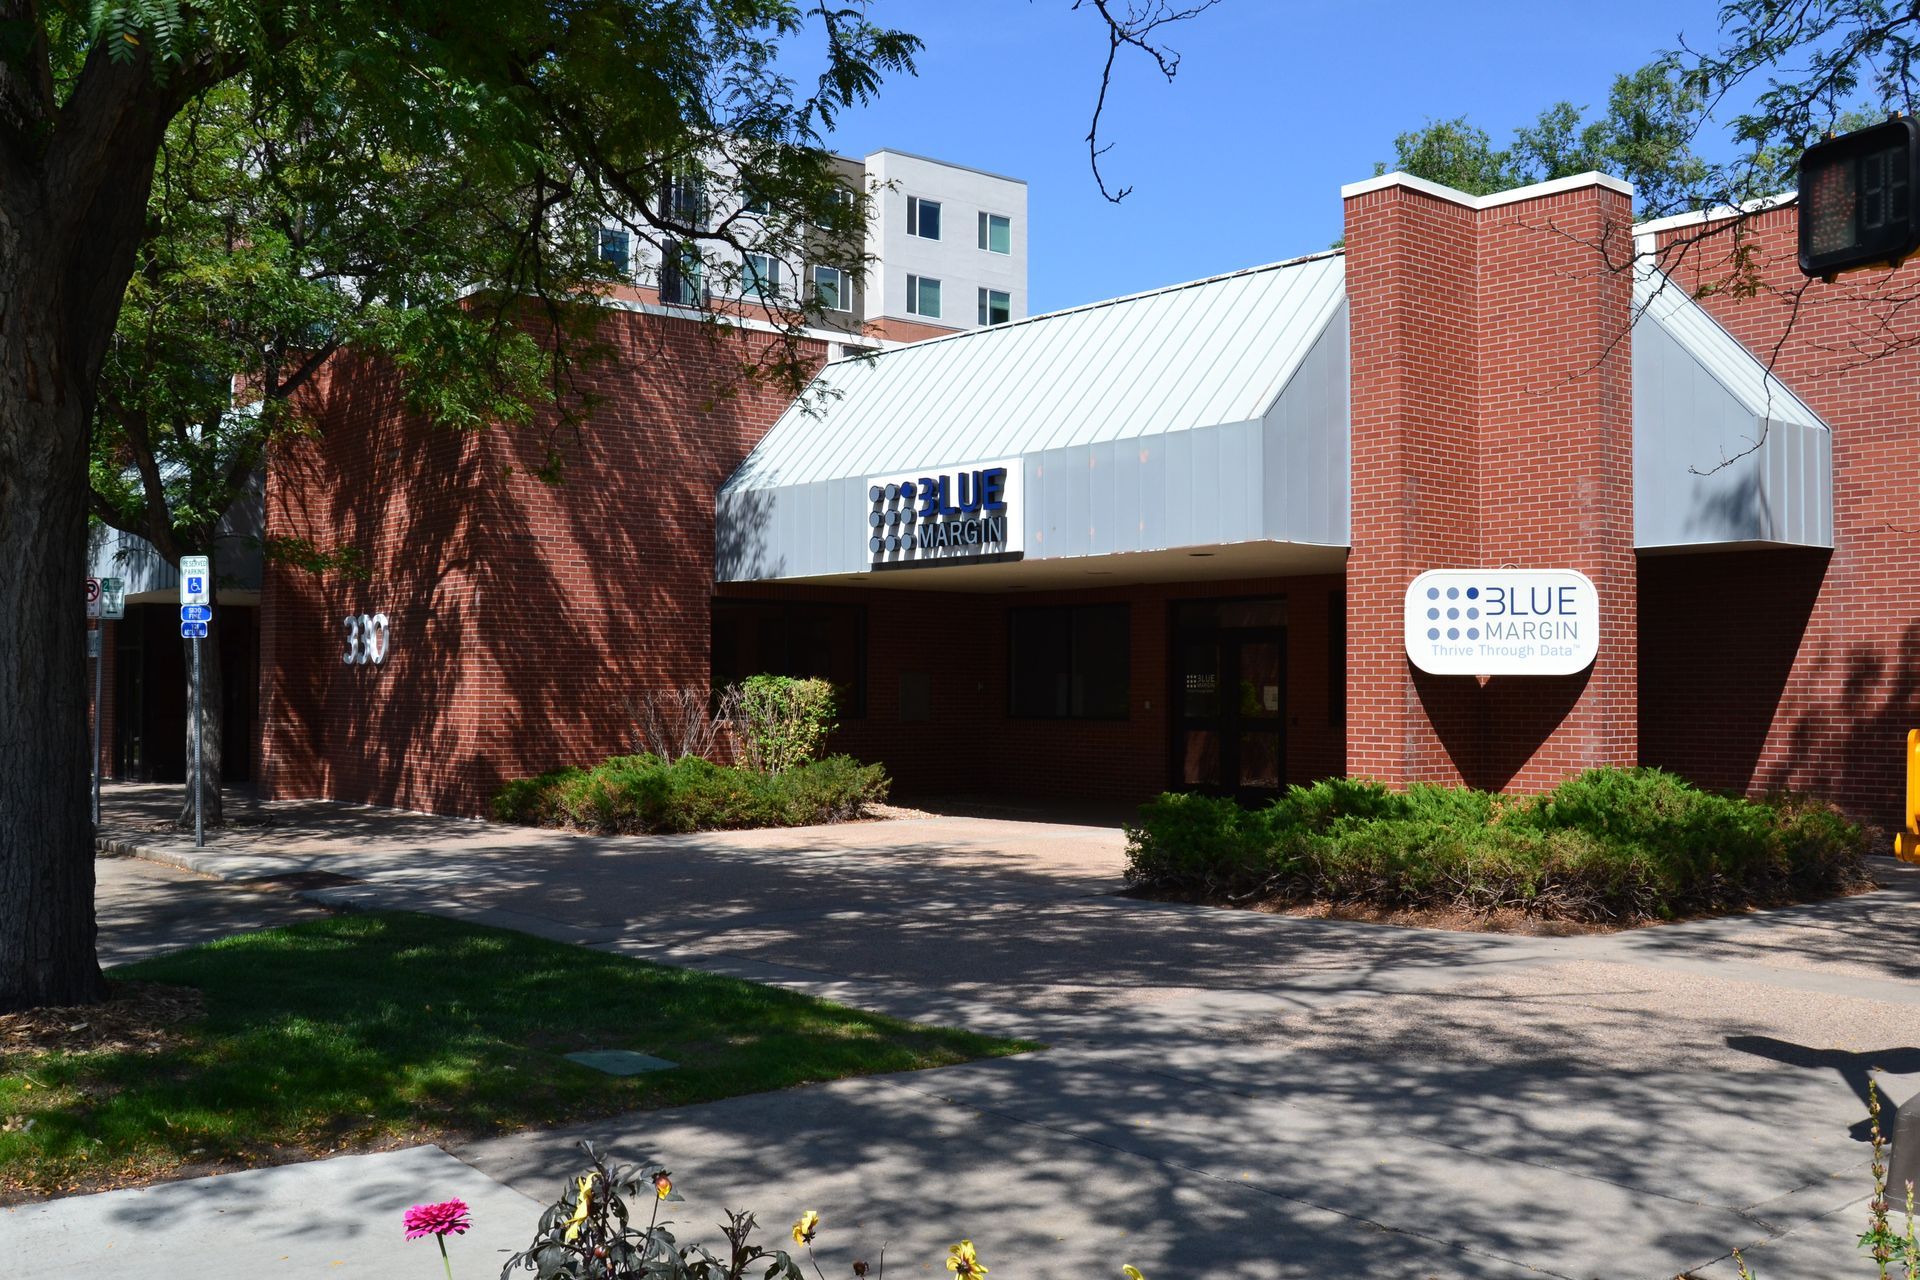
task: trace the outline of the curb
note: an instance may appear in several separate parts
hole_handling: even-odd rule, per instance
[[[170,849],[137,844],[130,840],[115,837],[95,836],[96,857],[103,856],[130,857],[189,870],[226,883],[231,879],[207,863],[208,859],[192,853],[181,853]]]
[[[177,868],[252,892],[268,896],[283,896],[337,912],[384,909],[377,903],[369,901],[368,895],[354,893],[338,887],[300,889],[276,889],[266,886],[249,884],[244,880],[233,876],[214,859],[195,851],[184,851],[138,844],[133,841],[114,837],[95,836],[95,856],[128,857]]]

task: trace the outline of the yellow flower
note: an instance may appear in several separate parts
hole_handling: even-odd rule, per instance
[[[1122,1271],[1127,1280],[1146,1280],[1138,1269],[1131,1265],[1123,1265]]]
[[[989,1269],[978,1261],[974,1247],[970,1240],[963,1240],[949,1249],[950,1256],[946,1264],[948,1269],[954,1272],[958,1280],[975,1280],[986,1275]]]
[[[810,1245],[813,1241],[818,1228],[819,1216],[816,1211],[808,1210],[793,1225],[791,1233],[794,1241],[797,1245]]]
[[[672,1193],[673,1185],[667,1172],[663,1171],[656,1174],[653,1180],[657,1195],[660,1200],[665,1200]]]
[[[564,1239],[569,1242],[575,1239],[588,1218],[591,1209],[593,1177],[590,1175],[577,1178],[577,1195],[575,1211],[567,1220]]]

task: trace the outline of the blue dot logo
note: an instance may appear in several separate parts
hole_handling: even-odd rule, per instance
[[[898,486],[898,493],[901,498],[908,501],[913,500],[916,492],[914,483],[910,481],[908,482],[901,482]]]
[[[1479,615],[1478,608],[1471,607],[1466,610],[1466,617],[1470,620],[1477,619]]]
[[[1454,587],[1449,587],[1446,592],[1448,600],[1453,600],[1459,598],[1459,589]]]
[[[870,501],[876,503],[880,502],[883,498],[884,492],[879,485],[874,485],[870,487],[869,494]]]
[[[1430,599],[1438,599],[1440,590],[1436,587],[1429,587],[1427,590],[1427,597]]]
[[[1447,611],[1447,616],[1449,620],[1457,620],[1461,614],[1457,607],[1450,607]]]
[[[1427,638],[1430,640],[1436,640],[1440,637],[1440,632],[1438,628],[1429,628],[1427,632]]]
[[[1460,633],[1458,628],[1448,628],[1447,635],[1449,640],[1459,640]]]
[[[1429,607],[1426,612],[1429,620],[1437,620],[1440,615],[1438,607]]]
[[[1479,592],[1477,587],[1469,587],[1466,592],[1467,599],[1478,599]]]
[[[1479,637],[1479,629],[1474,627],[1467,628],[1467,638],[1470,640],[1477,640]]]
[[[899,550],[900,542],[897,536],[889,535],[885,540],[886,550],[890,552]]]
[[[875,536],[870,538],[868,543],[870,552],[877,553],[881,551],[884,544],[880,537]]]

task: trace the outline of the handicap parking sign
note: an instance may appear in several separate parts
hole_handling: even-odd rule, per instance
[[[210,573],[209,557],[203,556],[182,556],[180,560],[180,605],[185,606],[203,606],[211,604],[209,587]]]

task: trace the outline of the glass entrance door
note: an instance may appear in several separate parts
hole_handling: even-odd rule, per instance
[[[1286,645],[1285,600],[1273,598],[1257,600],[1182,602],[1175,607],[1173,623],[1173,707],[1172,782],[1174,787],[1257,800],[1275,795],[1285,779]]]

